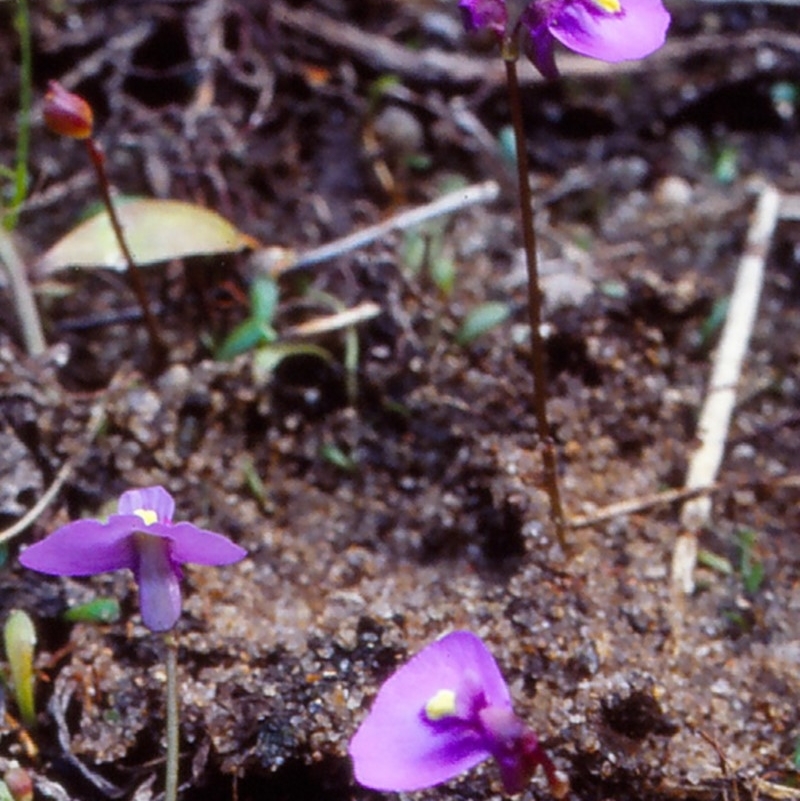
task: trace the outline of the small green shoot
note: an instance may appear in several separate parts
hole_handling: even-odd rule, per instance
[[[602,294],[611,299],[618,300],[624,300],[628,295],[628,287],[624,282],[611,279],[600,283],[598,288]]]
[[[404,238],[402,249],[402,260],[413,273],[419,273],[428,278],[446,298],[452,293],[455,282],[456,269],[454,261],[446,246],[445,231],[445,223],[441,221],[434,221],[418,228],[408,231]]]
[[[360,346],[356,324],[344,327],[344,360],[346,389],[348,400],[351,404],[355,404],[358,394],[358,367],[360,356]],[[327,305],[335,314],[346,313],[346,308],[340,300],[330,293],[316,291],[308,295],[313,299]],[[322,351],[322,354],[328,355],[326,351]]]
[[[10,201],[9,210],[4,216],[3,223],[7,230],[13,230],[16,226],[20,208],[27,194],[29,181],[28,166],[30,139],[32,96],[32,43],[29,6],[27,0],[17,0],[16,4],[17,8],[14,19],[14,26],[19,37],[20,51],[20,79],[19,83],[20,105],[18,121],[15,163],[14,170],[3,168],[3,175],[13,181],[13,194]]]
[[[762,585],[765,575],[764,564],[756,558],[754,552],[758,537],[757,533],[751,530],[743,530],[737,534],[739,550],[739,570],[746,593],[751,596],[756,594]]]
[[[476,339],[507,320],[510,316],[511,310],[507,303],[498,301],[489,301],[474,308],[466,316],[456,336],[456,340],[460,345],[465,346],[472,344]]]
[[[739,176],[739,155],[738,151],[735,147],[728,145],[724,145],[719,150],[714,161],[713,170],[714,177],[720,184],[727,185],[731,184]]]
[[[279,334],[274,327],[274,319],[277,312],[279,300],[279,288],[274,278],[262,275],[254,279],[250,289],[250,315],[231,332],[216,352],[216,358],[220,360],[229,360],[245,352],[253,351],[253,380],[258,384],[264,383],[285,358],[302,355],[317,357],[327,361],[331,358],[329,352],[313,343],[291,342],[278,342]]]
[[[36,635],[32,620],[28,614],[21,610],[13,610],[8,617],[4,629],[4,639],[6,655],[9,663],[14,695],[22,720],[27,728],[34,728],[36,724],[36,716],[34,696],[35,682],[35,674],[33,664]]]
[[[764,564],[755,557],[754,553],[758,537],[757,533],[751,530],[744,530],[737,533],[736,538],[736,543],[738,550],[738,561],[736,565],[727,558],[706,549],[700,549],[697,556],[698,563],[726,576],[732,576],[738,573],[741,578],[745,593],[750,596],[755,595],[762,585],[765,575]]]
[[[250,316],[232,331],[217,351],[216,356],[218,360],[229,360],[240,354],[264,345],[270,345],[278,340],[278,335],[273,326],[274,318],[278,307],[279,293],[277,282],[269,276],[260,276],[254,279],[250,289]]]
[[[776,112],[783,120],[787,121],[791,120],[794,116],[800,95],[797,84],[786,81],[778,81],[770,88],[770,95],[773,106]]]
[[[372,114],[377,107],[386,96],[403,84],[399,76],[392,74],[383,74],[371,83],[368,89],[368,97]]]
[[[498,135],[498,144],[500,153],[503,159],[509,166],[513,167],[516,162],[516,146],[513,127],[509,125],[505,125],[500,131]]]
[[[116,598],[96,598],[91,601],[71,607],[64,614],[64,619],[69,622],[105,623],[113,623],[119,620],[121,614],[119,602]]]
[[[718,334],[721,330],[727,316],[730,299],[727,297],[716,299],[713,305],[711,311],[702,324],[699,331],[699,346],[701,350],[706,351],[711,347]]]
[[[4,781],[0,780],[0,801],[15,801],[7,785]]]
[[[312,343],[288,342],[284,343],[276,342],[256,348],[253,358],[253,377],[256,384],[263,384],[270,376],[284,359],[299,356],[311,356],[330,363],[332,359],[331,354],[323,348]]]
[[[345,472],[352,473],[357,469],[357,462],[353,457],[347,454],[337,445],[330,443],[324,443],[320,449],[320,454],[323,459],[329,463]]]
[[[253,497],[259,504],[261,508],[265,513],[270,514],[274,511],[267,486],[260,476],[254,463],[252,458],[246,458],[243,462],[241,467],[243,479],[248,490]]]
[[[727,558],[706,549],[699,549],[697,555],[697,563],[723,575],[730,576],[734,575],[734,569],[732,563]]]

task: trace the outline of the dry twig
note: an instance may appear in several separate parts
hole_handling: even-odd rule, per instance
[[[473,205],[490,203],[498,198],[500,191],[499,184],[493,180],[483,182],[452,191],[424,205],[404,211],[376,224],[316,248],[297,253],[280,248],[267,248],[253,254],[252,262],[256,270],[274,276],[279,276],[291,270],[307,267],[329,260],[382,239],[395,231],[406,230],[441,216],[454,213]]]
[[[79,453],[71,457],[63,464],[50,485],[32,508],[21,518],[0,533],[0,545],[9,541],[32,525],[54,499],[64,484],[68,480],[77,465]],[[104,396],[93,408],[87,428],[85,447],[87,450],[99,432],[106,417],[105,411],[108,394]]]
[[[743,361],[748,347],[763,283],[764,266],[780,210],[780,194],[774,186],[767,184],[761,190],[748,233],[745,251],[740,260],[726,320],[715,356],[710,382],[698,424],[697,436],[701,443],[691,459],[686,480],[686,489],[709,489],[716,478],[722,459]],[[673,555],[672,572],[673,585],[688,594],[694,587],[693,575],[697,552],[696,532],[710,523],[711,498],[705,493],[685,503],[681,515],[681,523],[685,531],[678,539]]]
[[[26,266],[15,247],[11,234],[0,226],[0,261],[6,268],[15,308],[17,312],[25,343],[29,355],[36,356],[44,352],[46,347],[41,321],[28,279]]]

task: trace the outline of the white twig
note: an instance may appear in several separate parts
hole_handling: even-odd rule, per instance
[[[254,253],[252,259],[256,270],[277,276],[291,270],[314,265],[367,245],[384,237],[397,230],[406,230],[440,216],[454,213],[473,205],[489,203],[498,198],[500,191],[499,185],[494,179],[455,190],[427,204],[399,213],[382,222],[316,248],[298,254],[294,254],[270,248]]]
[[[698,424],[697,434],[700,444],[691,459],[685,484],[688,489],[710,488],[715,480],[721,463],[743,362],[752,332],[763,281],[765,261],[779,215],[780,195],[776,188],[768,184],[761,190],[747,237],[745,250],[740,260],[726,320],[715,356],[710,382]],[[686,592],[693,590],[693,575],[696,559],[696,532],[710,523],[711,499],[707,494],[687,501],[682,508],[681,523],[685,532],[679,540],[673,553],[672,577],[674,585]]]
[[[80,454],[73,454],[61,467],[50,485],[35,504],[22,517],[9,527],[0,532],[0,545],[6,543],[27,529],[43,512],[54,499],[64,484],[68,480],[80,458]],[[93,407],[90,420],[87,426],[86,442],[84,447],[88,449],[106,419],[105,414],[106,403],[103,399]]]
[[[43,331],[39,314],[27,276],[26,266],[19,254],[10,234],[0,226],[0,261],[5,265],[10,285],[14,305],[18,315],[27,351],[30,356],[37,356],[43,353],[46,347]]]
[[[317,336],[350,327],[377,317],[381,312],[381,307],[372,302],[363,302],[357,306],[330,315],[326,315],[306,321],[283,331],[283,336],[288,338],[301,336],[306,337]]]

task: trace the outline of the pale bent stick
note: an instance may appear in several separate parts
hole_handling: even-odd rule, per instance
[[[276,259],[273,248],[267,248],[253,254],[252,259],[256,270],[276,277],[292,270],[311,266],[334,258],[382,239],[395,231],[406,230],[441,216],[452,214],[474,205],[491,203],[499,197],[500,187],[496,181],[490,180],[454,190],[424,205],[401,212],[381,222],[321,246],[299,253],[281,252]]]
[[[55,498],[62,487],[69,478],[79,461],[79,454],[74,454],[64,463],[49,486],[35,504],[22,517],[9,527],[0,532],[0,545],[5,544],[27,529],[44,511]],[[85,446],[86,450],[95,439],[106,419],[105,411],[106,407],[105,400],[101,400],[93,407],[87,429]]]
[[[698,424],[697,434],[700,444],[691,459],[685,483],[688,490],[709,487],[714,483],[721,463],[735,401],[736,390],[755,321],[758,303],[763,283],[765,262],[780,211],[780,194],[774,186],[766,184],[760,192],[748,233],[745,249],[739,263],[728,312],[714,360],[711,378]],[[685,533],[679,538],[673,553],[672,576],[673,584],[686,592],[692,592],[697,549],[696,532],[709,524],[711,517],[711,498],[706,494],[685,502],[681,512],[681,523]]]
[[[47,349],[37,305],[28,278],[26,265],[19,254],[10,233],[0,226],[0,261],[6,268],[10,285],[14,306],[17,312],[25,343],[28,354],[32,356],[39,356]]]

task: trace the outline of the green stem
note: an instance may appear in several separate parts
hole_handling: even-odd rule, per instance
[[[17,10],[14,23],[20,40],[20,106],[14,172],[14,192],[9,211],[4,220],[4,224],[7,230],[13,230],[16,225],[20,207],[27,195],[28,183],[28,164],[30,140],[30,120],[32,100],[32,50],[29,7],[27,0],[17,0]]]
[[[128,279],[142,310],[149,336],[154,364],[153,368],[156,372],[160,370],[164,363],[167,350],[159,332],[158,325],[149,305],[144,285],[137,265],[128,246],[111,196],[110,185],[105,167],[105,158],[103,152],[91,137],[85,140],[89,155],[97,176],[103,201],[109,216],[115,236],[125,259]]]
[[[509,101],[515,140],[521,218],[528,277],[528,312],[531,338],[530,367],[534,385],[533,402],[538,430],[543,446],[544,481],[550,504],[550,515],[560,545],[566,551],[565,523],[559,488],[555,446],[551,434],[547,416],[547,380],[545,358],[545,348],[541,332],[541,317],[542,297],[539,282],[532,198],[519,84],[516,66],[516,48],[509,45],[503,47]]]
[[[166,648],[166,740],[167,744],[165,790],[165,801],[177,801],[179,765],[179,710],[177,668],[178,645],[176,636],[172,634],[167,634],[163,637]]]

